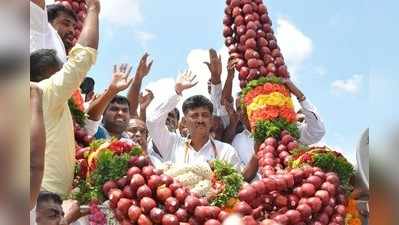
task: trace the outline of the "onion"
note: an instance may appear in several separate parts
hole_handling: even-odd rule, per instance
[[[338,214],[332,216],[332,220],[330,221],[335,222],[339,224],[344,224],[344,217]]]
[[[154,173],[154,168],[151,166],[146,166],[142,168],[142,173],[147,179],[153,175]]]
[[[167,186],[171,185],[173,182],[173,178],[167,175],[163,174],[161,175],[160,175],[162,183],[166,185]]]
[[[179,203],[184,203],[185,199],[188,195],[187,191],[183,188],[179,188],[174,192],[175,194],[175,196]]]
[[[185,209],[190,213],[194,213],[195,208],[201,204],[199,199],[196,197],[190,195],[186,197],[185,202]]]
[[[319,197],[321,199],[322,203],[324,206],[328,205],[330,197],[329,192],[324,190],[319,190],[315,193],[315,197]]]
[[[303,195],[306,197],[310,197],[314,195],[315,193],[315,186],[313,184],[307,183],[303,183],[305,184],[302,184],[301,188],[303,192]]]
[[[251,215],[252,213],[252,208],[245,202],[244,201],[236,203],[233,209],[233,211],[242,215]]]
[[[253,216],[244,216],[242,219],[245,225],[258,225],[257,221],[255,220]]]
[[[316,189],[320,187],[322,183],[322,179],[318,176],[313,175],[309,176],[306,180],[306,182],[313,184]]]
[[[253,12],[253,8],[251,4],[245,4],[243,7],[243,13],[246,14],[251,14]]]
[[[288,197],[288,206],[292,208],[295,208],[298,204],[299,200],[298,196],[294,195],[295,194],[290,194]]]
[[[275,147],[277,146],[277,140],[275,138],[271,137],[270,137],[266,139],[265,139],[264,143],[267,145],[269,145]]]
[[[324,190],[328,191],[330,195],[331,196],[335,196],[336,192],[336,188],[335,185],[329,182],[325,182],[321,185],[321,189]]]
[[[249,29],[256,31],[257,27],[256,23],[252,21],[251,21],[247,23],[246,28]]]
[[[116,182],[119,188],[124,188],[128,182],[128,180],[127,176],[125,176],[117,180],[117,182]]]
[[[253,184],[251,184],[259,195],[260,195],[264,194],[266,190],[265,187],[264,183],[262,181],[258,180],[253,182],[251,183]]]
[[[169,214],[165,214],[162,218],[162,225],[179,225],[179,221],[177,217],[175,215]]]
[[[276,186],[277,190],[282,191],[287,189],[287,184],[284,178],[279,176],[279,178],[278,176],[275,180],[276,182]]]
[[[256,47],[256,42],[254,38],[250,38],[246,40],[245,43],[245,47],[248,48],[255,49]]]
[[[273,219],[279,223],[283,225],[287,225],[289,222],[289,218],[285,215],[278,215],[273,218]]]
[[[140,168],[136,167],[132,167],[128,170],[127,175],[128,179],[131,179],[134,174],[140,174],[141,172]]]
[[[202,225],[202,223],[201,223],[196,219],[194,217],[190,217],[188,223],[191,225]]]
[[[139,217],[141,214],[141,209],[138,207],[134,205],[132,205],[128,210],[128,217],[129,217],[131,221],[137,221]]]
[[[260,21],[265,24],[269,24],[270,18],[269,19],[268,15],[265,14],[260,17]]]
[[[333,184],[338,185],[339,185],[340,181],[339,182],[339,177],[335,174],[329,174],[327,175],[326,176],[326,181],[327,181]]]
[[[240,0],[231,0],[230,6],[232,7],[236,7],[240,6],[241,3]]]
[[[175,214],[180,222],[187,222],[188,220],[189,215],[188,214],[186,210],[184,209],[180,209],[182,208],[178,209],[175,213]]]
[[[304,176],[304,174],[303,170],[299,169],[294,169],[289,172],[292,174],[294,178],[295,184],[297,184],[301,183]]]
[[[116,183],[113,181],[109,181],[105,182],[102,188],[104,194],[107,195],[111,189],[117,188],[118,187]]]
[[[165,200],[165,208],[166,212],[170,213],[172,214],[176,212],[179,206],[177,199],[173,197],[170,197]]]
[[[261,225],[282,225],[277,222],[273,220],[269,219],[266,219],[262,221]]]
[[[148,214],[151,210],[152,209],[156,207],[156,203],[153,199],[148,197],[145,197],[140,200],[140,205],[141,209],[144,213]]]
[[[287,146],[287,147],[290,152],[298,147],[298,143],[295,141],[290,142]]]
[[[218,220],[223,222],[229,215],[229,213],[225,211],[221,211],[218,216]]]
[[[319,212],[322,206],[322,200],[321,202],[320,198],[316,197],[312,197],[308,199],[307,203],[311,206],[312,210],[312,212],[316,213]]]
[[[145,180],[143,176],[139,174],[134,174],[132,177],[132,178],[130,182],[130,186],[132,190],[133,191],[135,192],[139,187],[145,184]]]
[[[340,204],[341,205],[337,205],[335,208],[336,211],[339,215],[344,216],[346,215],[346,210],[345,206]]]
[[[153,224],[149,218],[145,215],[141,214],[139,217],[138,221],[137,222],[138,225],[151,225]]]
[[[265,150],[266,153],[270,153],[274,154],[275,150],[275,146],[274,148],[273,145],[266,145]]]
[[[323,181],[326,177],[325,173],[322,171],[317,171],[313,174],[316,176],[319,176]]]
[[[136,163],[139,168],[142,168],[149,165],[149,158],[146,156],[139,156]]]
[[[291,135],[287,134],[287,135],[282,136],[281,141],[282,144],[286,146],[291,142],[295,140],[294,139]]]
[[[159,175],[151,175],[149,178],[147,183],[150,188],[150,189],[155,191],[162,183],[161,179]]]
[[[159,224],[162,222],[162,218],[164,215],[165,214],[164,211],[158,208],[153,208],[152,210],[151,208],[150,214],[151,215],[149,215],[151,219],[154,223]],[[134,219],[133,221],[135,221]]]
[[[245,23],[244,17],[241,16],[241,15],[237,15],[239,16],[236,16],[234,20],[234,24],[237,26],[244,25]]]
[[[250,22],[251,21],[255,21],[255,17],[251,14],[247,14],[247,16],[246,14],[244,18],[246,23]]]
[[[267,40],[269,41],[269,45],[268,45],[270,49],[274,49],[278,47],[277,44],[278,43],[274,40]]]
[[[296,224],[300,222],[301,220],[301,213],[299,211],[295,210],[289,210],[284,214],[288,217],[291,224]]]
[[[276,183],[273,179],[269,178],[266,178],[262,179],[262,181],[265,185],[266,192],[270,192],[276,190]]]
[[[322,223],[322,224],[327,225],[329,221],[329,216],[327,214],[323,213],[321,213],[318,217],[317,215],[317,220]]]
[[[301,204],[295,209],[301,213],[303,219],[305,220],[310,217],[310,216],[312,213],[312,208],[307,204]]]
[[[218,207],[214,206],[209,206],[208,209],[209,213],[209,217],[212,218],[217,219],[219,214],[221,211],[222,210]]]
[[[208,220],[203,224],[206,225],[220,225],[221,224],[218,220],[212,219]]]
[[[184,186],[182,184],[176,181],[174,182],[173,183],[169,185],[169,188],[173,191],[171,192],[175,192],[178,188],[182,188]]]
[[[327,206],[323,209],[323,213],[325,213],[329,216],[331,216],[332,215],[334,211],[333,207],[332,207],[328,205],[329,206]]]
[[[329,206],[334,207],[336,206],[336,202],[335,198],[330,198],[329,202]]]
[[[275,204],[279,207],[286,207],[288,204],[288,198],[282,195],[278,195],[275,199]]]
[[[125,215],[118,209],[115,209],[114,212],[115,218],[119,221],[121,221],[125,219]]]
[[[171,197],[172,195],[172,191],[168,188],[164,186],[161,186],[157,188],[156,195],[157,199],[162,202],[165,202],[167,198]]]
[[[204,221],[209,218],[208,217],[209,212],[208,211],[208,207],[206,206],[200,206],[196,207],[194,211],[194,215],[197,219],[201,221]]]
[[[223,19],[223,24],[227,26],[231,26],[233,21],[231,16],[230,16],[226,14]]]
[[[142,185],[142,186],[138,188],[136,194],[139,200],[140,199],[144,197],[152,197],[152,192],[150,188],[146,185]]]
[[[122,197],[132,199],[135,195],[135,193],[131,190],[130,186],[125,186],[123,189],[122,193]]]
[[[280,152],[278,153],[285,151],[287,151],[288,150],[286,146],[282,144],[280,144],[277,148],[277,152]],[[271,64],[272,65],[270,62],[268,65]]]
[[[238,7],[234,7],[232,11],[232,16],[235,17],[240,15],[241,13],[241,9]]]
[[[238,196],[241,201],[251,202],[252,201],[256,198],[256,189],[251,186],[248,186],[244,188],[239,192]]]
[[[122,197],[122,193],[123,194],[121,190],[119,189],[113,188],[115,189],[111,189],[108,194],[108,197],[111,202],[116,205],[121,197]]]
[[[294,185],[295,184],[293,175],[289,174],[284,174],[283,177],[284,178],[288,188],[292,188]]]
[[[132,200],[130,199],[125,198],[121,198],[118,202],[117,205],[117,209],[119,209],[123,214],[127,214],[128,213],[128,209],[129,209],[131,205],[132,207]]]

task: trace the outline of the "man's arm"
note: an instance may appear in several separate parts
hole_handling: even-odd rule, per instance
[[[178,138],[177,134],[168,131],[166,124],[166,120],[169,112],[175,108],[179,101],[183,91],[192,87],[196,85],[199,82],[194,82],[196,76],[192,75],[191,72],[186,72],[180,76],[176,82],[175,89],[175,94],[170,97],[166,102],[160,103],[149,116],[146,122],[150,137],[152,138],[160,153],[165,160],[169,159],[172,149],[174,141]]]
[[[42,104],[42,92],[39,87],[35,84],[31,83],[30,92],[31,117],[30,144],[30,210],[35,206],[38,194],[39,194],[43,175],[44,167],[44,160],[46,141],[45,129],[44,124]]]
[[[48,79],[42,81],[38,84],[42,87],[45,96],[48,98],[46,102],[50,109],[57,109],[69,99],[74,91],[79,88],[80,85],[90,68],[95,63],[97,51],[99,35],[98,34],[98,19],[100,8],[99,0],[87,0],[88,13],[84,23],[83,29],[77,44],[70,52],[68,60],[63,66],[61,70],[56,73]]]
[[[261,144],[262,143],[256,142],[254,146],[254,153],[251,158],[249,162],[246,166],[243,171],[243,176],[245,181],[248,182],[252,181],[256,176],[258,171],[258,160],[256,155],[258,151]]]
[[[95,99],[90,105],[88,111],[89,119],[95,121],[101,120],[100,119],[108,105],[111,101],[119,92],[124,90],[128,88],[132,82],[133,78],[129,76],[132,67],[126,64],[122,64],[118,66],[114,65],[114,67],[111,84],[109,86],[102,95]]]
[[[140,120],[144,121],[145,123],[146,119],[146,112],[147,108],[152,101],[154,97],[153,92],[151,90],[145,89],[146,93],[145,94],[141,93],[140,96],[139,100],[140,104],[140,112],[139,116]]]
[[[300,138],[299,140],[301,143],[310,145],[320,141],[325,134],[325,129],[324,124],[321,118],[316,109],[310,102],[302,92],[292,81],[287,79],[285,80],[285,84],[291,93],[295,95],[302,107],[302,111],[305,116],[304,123],[299,125],[300,133]]]
[[[232,142],[236,134],[236,130],[240,120],[239,121],[239,116],[237,112],[235,111],[233,106],[231,102],[228,101],[230,100],[224,99],[223,100],[224,106],[229,116],[229,124],[226,128],[224,132],[223,138],[223,142],[229,143],[233,143]]]
[[[145,53],[140,60],[139,64],[137,68],[133,83],[131,87],[128,92],[128,97],[127,95],[130,105],[130,114],[132,118],[137,117],[137,110],[139,102],[139,95],[143,79],[149,72],[151,68],[153,61],[150,61],[148,64],[147,61],[149,54]]]

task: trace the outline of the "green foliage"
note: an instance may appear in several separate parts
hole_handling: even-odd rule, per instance
[[[254,134],[253,134],[256,141],[262,142],[268,137],[274,137],[278,138],[283,130],[287,130],[291,135],[297,139],[299,138],[299,130],[296,124],[293,124],[288,122],[284,119],[278,118],[280,119],[271,120],[257,121],[256,123],[255,130]]]
[[[236,197],[239,191],[244,180],[242,175],[236,171],[236,169],[230,164],[224,161],[223,161],[218,160],[214,161],[214,173],[215,175],[218,180],[223,182],[225,186],[223,192],[219,193],[215,199],[211,202],[211,205],[216,206],[222,206],[226,204],[231,198]]]
[[[85,125],[85,120],[87,117],[87,115],[83,112],[78,109],[74,103],[72,99],[69,99],[68,101],[68,105],[72,115],[74,121],[77,123],[82,127],[86,126]]]

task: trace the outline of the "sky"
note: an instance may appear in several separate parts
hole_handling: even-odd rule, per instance
[[[394,90],[397,85],[394,70],[390,65],[395,65],[396,48],[390,45],[390,41],[397,42],[399,34],[385,35],[385,30],[391,30],[396,25],[390,15],[399,5],[393,2],[388,6],[369,1],[267,0],[265,3],[273,23],[273,27],[293,80],[317,108],[325,124],[326,134],[321,142],[343,153],[355,164],[355,149],[361,134],[371,124],[389,124],[398,110],[394,105],[395,98],[386,98],[385,92],[387,85]],[[100,92],[106,88],[111,78],[112,65],[120,63],[132,63],[134,70],[142,54],[147,51],[155,62],[149,75],[145,79],[143,86],[155,92],[156,101],[162,101],[173,88],[175,78],[179,71],[190,69],[198,76],[199,84],[192,90],[185,93],[185,97],[195,93],[206,94],[206,82],[210,75],[203,63],[208,57],[207,49],[214,48],[222,55],[224,66],[228,56],[223,43],[222,24],[225,2],[221,0],[182,1],[174,0],[167,1],[155,0],[102,0],[100,43],[99,52],[96,64],[89,73],[96,81],[96,91]],[[384,107],[390,99],[392,108],[383,113],[379,109]],[[235,81],[234,92],[240,89]],[[376,126],[383,131],[385,126]],[[376,118],[370,114],[377,114]]]

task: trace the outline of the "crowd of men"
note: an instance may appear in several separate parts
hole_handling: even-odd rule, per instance
[[[30,92],[32,116],[31,121],[31,202],[31,224],[72,224],[88,213],[75,202],[71,202],[65,214],[62,205],[71,190],[75,164],[75,145],[73,121],[68,102],[74,91],[80,88],[84,102],[84,109],[88,116],[85,122],[86,131],[97,139],[121,138],[129,140],[140,145],[156,168],[167,162],[178,164],[207,162],[217,159],[228,161],[242,174],[247,182],[257,178],[258,167],[256,157],[257,145],[251,135],[248,119],[245,112],[240,105],[240,93],[232,93],[235,61],[229,60],[227,68],[228,76],[222,87],[221,74],[223,69],[220,58],[214,50],[209,51],[210,58],[207,64],[211,75],[208,84],[209,99],[202,95],[191,96],[184,100],[181,109],[176,108],[185,91],[197,85],[196,76],[205,76],[201,74],[194,75],[189,70],[180,75],[170,93],[158,93],[154,90],[140,90],[144,78],[150,74],[152,65],[146,52],[135,66],[124,64],[114,66],[111,81],[105,91],[94,93],[95,80],[86,75],[96,61],[99,38],[99,22],[100,0],[87,0],[87,14],[78,42],[73,45],[74,27],[77,20],[74,12],[60,4],[46,6],[44,0],[30,0],[30,7],[30,53]],[[297,98],[302,108],[298,112],[298,126],[300,130],[300,143],[311,144],[318,142],[324,136],[325,130],[321,118],[316,109],[305,96],[290,80],[286,80],[286,86]],[[168,96],[167,100],[155,105],[151,111],[146,111],[153,99],[160,95]],[[128,90],[127,96],[119,95],[123,90]]]

